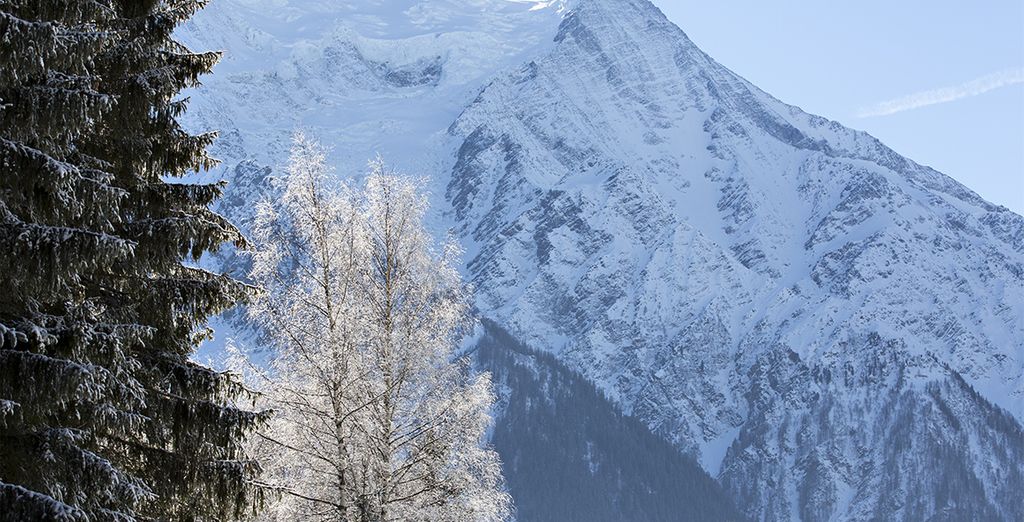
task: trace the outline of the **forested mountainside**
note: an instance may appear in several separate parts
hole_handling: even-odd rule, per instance
[[[648,522],[689,520],[743,521],[728,495],[692,458],[682,455],[674,445],[651,433],[641,421],[624,415],[593,385],[564,366],[554,356],[525,346],[491,321],[483,320],[483,334],[473,347],[473,356],[479,368],[491,373],[499,398],[492,441],[502,460],[507,483],[515,503],[519,522],[631,522]]]

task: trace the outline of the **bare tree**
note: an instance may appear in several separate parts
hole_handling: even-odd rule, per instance
[[[484,443],[493,398],[488,375],[473,375],[465,361],[455,360],[456,343],[469,324],[468,293],[457,272],[458,248],[451,240],[437,250],[423,223],[426,201],[416,182],[389,172],[380,159],[372,162],[365,188],[357,191],[337,182],[325,162],[325,151],[315,140],[297,134],[279,200],[260,204],[254,229],[256,248],[251,276],[266,290],[249,311],[271,340],[277,353],[268,372],[259,372],[258,385],[276,414],[267,429],[259,434],[256,449],[264,464],[266,485],[282,493],[265,514],[266,520],[384,521],[491,521],[508,517],[510,498],[503,492],[499,458]]]

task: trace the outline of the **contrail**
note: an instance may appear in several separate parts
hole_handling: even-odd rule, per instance
[[[922,107],[950,102],[965,98],[979,95],[1000,88],[1012,85],[1024,83],[1024,68],[1016,68],[990,74],[960,85],[919,92],[903,97],[883,102],[859,111],[858,117],[863,118],[889,115]]]

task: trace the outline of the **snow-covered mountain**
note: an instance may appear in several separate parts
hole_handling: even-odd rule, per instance
[[[377,151],[409,174],[432,176],[438,232],[455,229],[467,248],[466,276],[475,283],[480,312],[534,347],[545,348],[660,435],[700,460],[751,518],[769,520],[1024,520],[1024,287],[1024,218],[986,202],[954,180],[902,157],[873,138],[780,102],[713,61],[646,0],[513,1],[509,0],[218,0],[181,35],[195,48],[226,49],[226,61],[193,97],[192,126],[223,130],[216,152],[226,163],[215,175],[236,181],[223,210],[242,222],[264,179],[285,159],[289,133],[297,126],[309,127],[332,146],[340,174],[354,177]]]

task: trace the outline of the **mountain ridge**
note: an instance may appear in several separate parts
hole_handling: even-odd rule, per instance
[[[515,334],[539,344],[556,340],[554,352],[651,428],[698,455],[711,470],[726,436],[737,435],[721,464],[724,479],[755,519],[863,519],[882,513],[911,520],[948,511],[942,500],[899,512],[873,478],[901,459],[927,459],[928,447],[909,448],[906,456],[869,455],[884,449],[885,437],[868,440],[847,432],[860,411],[872,420],[862,429],[892,434],[915,415],[885,416],[893,397],[922,392],[963,376],[984,390],[984,397],[1021,414],[1021,255],[1014,239],[1022,226],[1020,217],[986,202],[953,180],[899,156],[875,139],[776,101],[707,57],[647,3],[632,2],[636,17],[597,2],[580,4],[563,19],[553,52],[490,84],[450,129],[459,149],[448,191],[460,232],[470,243],[469,273],[479,292],[479,305]],[[825,375],[895,357],[887,380],[855,379],[840,386],[808,378],[802,389],[761,377],[757,369],[789,360],[813,375]],[[1021,467],[1015,452],[983,465],[992,453],[946,441],[958,449],[951,455],[980,482],[1006,488],[1009,481],[991,469]],[[1011,520],[1019,510],[1004,490],[979,493],[972,505]],[[1016,431],[993,433],[980,424],[975,439],[1007,437],[1009,447],[1020,447]],[[794,413],[778,409],[792,392],[806,395]],[[925,424],[939,421],[927,409],[916,414]],[[772,469],[745,455],[771,456]],[[891,397],[878,404],[863,401],[864,396]],[[818,433],[804,446],[793,437]]]

